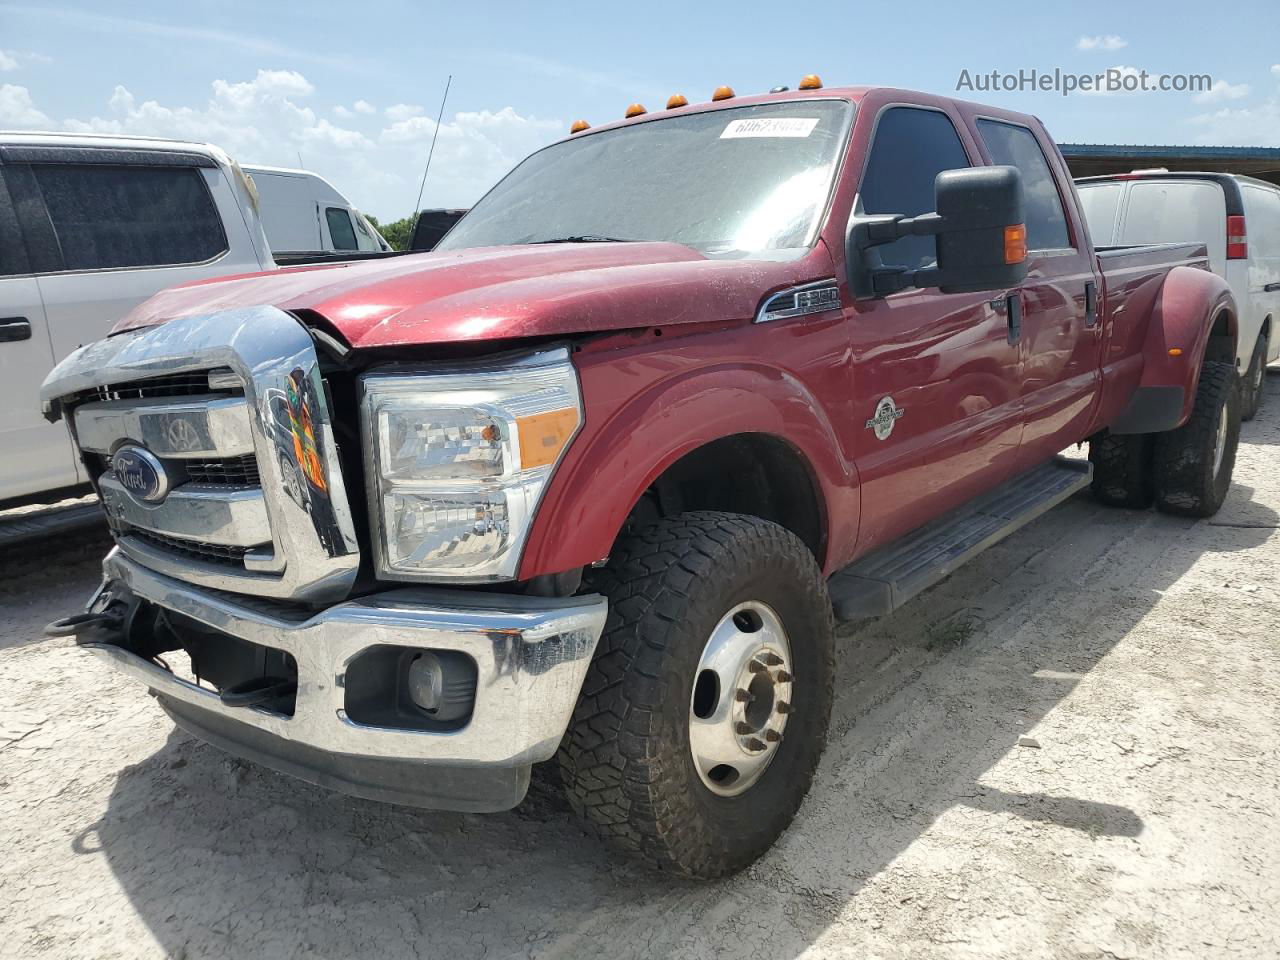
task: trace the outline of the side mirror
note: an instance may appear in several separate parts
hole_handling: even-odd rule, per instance
[[[1026,239],[1022,184],[1019,171],[1013,166],[987,166],[942,171],[935,179],[935,212],[911,218],[895,215],[860,218],[850,223],[847,251],[851,287],[857,299],[871,299],[912,287],[936,287],[945,293],[1007,289],[1020,283],[1026,275]],[[911,235],[935,235],[938,253],[934,265],[916,270],[872,264],[871,248]]]

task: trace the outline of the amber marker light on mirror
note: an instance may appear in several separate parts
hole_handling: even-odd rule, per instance
[[[625,118],[631,118],[645,114],[647,112],[644,106],[639,103],[633,103],[625,110]]]
[[[1008,225],[1004,229],[1004,259],[1006,264],[1016,264],[1025,261],[1027,252],[1025,224]]]
[[[579,119],[573,123],[570,129],[570,134],[576,134],[589,129],[590,126],[587,121]]]
[[[711,98],[713,102],[733,98],[735,95],[734,90],[728,85],[721,85],[714,90]]]
[[[1175,347],[1168,350],[1168,355],[1171,357],[1180,357],[1183,353],[1183,349]]]
[[[807,74],[801,80],[798,86],[799,90],[804,90],[821,89],[823,85],[819,76],[815,74]]]
[[[687,98],[682,94],[677,93],[671,96],[668,100],[666,106],[668,110],[687,106],[689,102]]]

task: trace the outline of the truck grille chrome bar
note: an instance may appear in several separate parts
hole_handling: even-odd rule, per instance
[[[121,334],[84,347],[62,362],[46,382],[41,397],[52,414],[70,413],[73,434],[82,450],[98,455],[107,469],[98,479],[99,491],[121,550],[143,565],[200,586],[279,599],[325,601],[341,599],[349,592],[359,565],[358,548],[316,352],[307,330],[293,316],[267,306],[172,320],[164,325]]]

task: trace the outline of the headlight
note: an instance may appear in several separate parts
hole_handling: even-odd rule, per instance
[[[514,579],[526,536],[548,478],[583,421],[577,378],[564,348],[496,366],[462,367],[422,374],[376,373],[362,377],[362,411],[378,573],[394,579],[473,582]]]

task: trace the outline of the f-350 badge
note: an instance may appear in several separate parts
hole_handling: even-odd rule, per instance
[[[905,409],[896,406],[891,396],[885,396],[878,402],[874,416],[866,421],[865,427],[873,430],[877,440],[886,440],[892,432],[896,421],[904,415]]]

